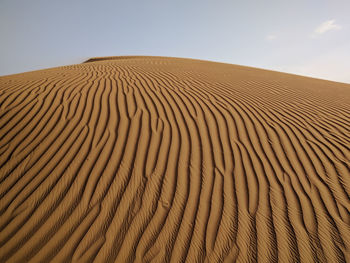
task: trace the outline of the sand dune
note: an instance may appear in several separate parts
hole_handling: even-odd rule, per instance
[[[90,59],[86,63],[8,76],[0,78],[0,262],[235,262],[350,262],[350,85],[246,67],[187,59],[152,57],[110,57]]]

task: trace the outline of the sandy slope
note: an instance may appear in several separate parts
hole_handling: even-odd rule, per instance
[[[88,63],[0,77],[0,262],[71,262],[132,262],[233,262],[339,262],[350,261],[350,85],[232,65],[185,59],[147,57],[111,58],[105,59],[93,59]]]

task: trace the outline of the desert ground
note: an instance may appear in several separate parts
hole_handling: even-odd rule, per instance
[[[92,58],[84,63],[0,77],[0,262],[257,262],[350,262],[350,84],[346,84],[241,66],[189,59],[158,57],[130,57]]]

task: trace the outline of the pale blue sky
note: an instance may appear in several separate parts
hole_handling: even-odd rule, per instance
[[[96,0],[0,0],[0,75],[4,75],[64,65],[80,63],[91,57],[100,56],[129,55],[148,55],[186,57],[217,61],[294,73],[350,83],[350,0],[298,0],[294,1],[280,0],[247,0],[243,1],[225,0],[130,0],[126,1]]]

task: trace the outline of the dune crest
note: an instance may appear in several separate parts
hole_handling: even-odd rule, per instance
[[[188,59],[152,57],[129,57],[125,59],[110,58],[93,58],[86,63],[8,76],[0,77],[0,262],[235,262],[350,262],[350,85],[246,67]]]

